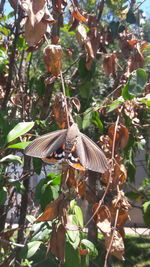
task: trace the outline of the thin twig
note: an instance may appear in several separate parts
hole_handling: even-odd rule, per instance
[[[17,247],[24,247],[26,245],[16,243],[14,242],[3,239],[0,238],[0,242],[5,243],[11,245],[13,245]]]
[[[119,213],[119,207],[116,212],[115,220],[114,227],[113,227],[111,239],[109,245],[105,258],[104,267],[107,267],[107,263],[109,254],[112,246],[114,236],[114,232],[115,232],[118,219]]]
[[[70,124],[69,126],[69,117],[67,104],[66,95],[64,81],[62,73],[62,71],[60,72],[62,87],[65,101],[65,105],[67,118],[67,123],[69,129]]]

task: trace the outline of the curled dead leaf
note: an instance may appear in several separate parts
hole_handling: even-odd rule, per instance
[[[83,181],[77,184],[77,192],[79,196],[84,198],[85,196],[86,198],[86,183],[87,182]]]
[[[100,207],[99,209],[99,205],[97,202],[93,207],[93,214],[95,214],[94,217],[94,219],[96,223],[98,228],[104,233],[105,233],[109,234],[111,231],[111,215],[109,210],[107,206],[105,205],[100,206]]]
[[[77,20],[81,22],[82,22],[86,23],[87,21],[87,20],[79,11],[77,7],[74,7],[72,13],[73,17]]]
[[[61,93],[55,96],[54,106],[53,107],[53,111],[57,125],[61,128],[63,128],[61,129],[67,128],[67,120],[66,105],[65,98],[63,94]]]
[[[118,217],[117,223],[116,227],[119,229],[123,227],[127,220],[131,218],[129,216],[126,212],[125,214],[120,214]]]
[[[117,62],[117,58],[115,53],[113,53],[110,55],[105,56],[104,60],[103,61],[103,67],[105,74],[109,76],[112,75],[112,77],[116,78],[114,77],[116,77],[117,65],[118,67]]]
[[[59,206],[62,201],[64,198],[63,194],[60,194],[60,196],[58,198],[47,205],[43,213],[42,214],[35,222],[50,221],[51,221],[59,216]]]
[[[56,224],[53,224],[52,227],[52,232],[50,241],[48,245],[47,253],[49,252],[53,254],[61,263],[64,263],[65,261],[65,239],[66,241],[65,229],[63,225],[61,223],[58,227]]]
[[[119,209],[119,216],[124,214],[128,212],[128,211],[131,207],[131,206],[128,201],[128,200],[125,195],[123,191],[121,190],[117,196],[115,196],[111,203],[111,206],[109,208],[112,216],[115,217],[116,215],[116,210]]]
[[[44,50],[43,52],[44,62],[48,72],[50,72],[55,76],[57,77],[59,75],[62,68],[62,49],[60,45],[47,45]]]
[[[68,188],[75,187],[76,187],[77,182],[76,184],[75,173],[75,169],[71,167],[69,167],[68,172],[67,180],[66,185],[67,183]]]
[[[116,149],[120,148],[124,148],[127,144],[128,143],[129,135],[128,129],[123,125],[121,124],[117,126],[116,132],[115,147]],[[113,139],[115,132],[115,124],[112,124],[109,128],[108,130],[108,134],[111,140],[110,141],[110,145],[112,146]]]
[[[116,188],[117,185],[121,185],[125,183],[127,178],[127,174],[125,166],[122,164],[118,165],[120,164],[116,163],[113,168],[111,172],[111,178],[110,175],[110,171],[108,170],[103,174],[102,175],[100,179],[101,183],[107,185],[109,181],[110,183],[110,188],[112,189]]]
[[[115,230],[109,235],[106,235],[105,238],[105,244],[106,250],[108,250],[110,245],[111,239],[112,241],[112,246],[111,244],[110,254],[113,255],[120,260],[124,260],[124,256],[123,258],[125,248],[124,245],[123,239],[119,232]],[[113,237],[113,241],[112,239]]]
[[[48,28],[48,24],[46,22],[40,21],[39,23],[35,24],[34,28],[28,18],[25,25],[25,36],[26,42],[27,42],[29,46],[34,46],[38,44],[38,42],[40,42],[44,35],[46,33]]]
[[[73,96],[70,100],[71,104],[73,104],[76,108],[79,113],[81,107],[80,100],[78,98],[74,97]]]
[[[90,250],[89,252],[89,249],[84,249],[78,248],[79,253],[81,256],[89,254]]]

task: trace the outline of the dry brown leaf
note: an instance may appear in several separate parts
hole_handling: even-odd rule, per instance
[[[66,104],[64,95],[62,93],[55,95],[55,100],[53,108],[53,111],[57,125],[61,128],[63,128],[61,129],[67,128],[68,123],[67,122]]]
[[[48,72],[50,72],[55,76],[57,77],[59,75],[62,68],[62,49],[60,45],[47,45],[44,50],[43,52],[44,62]]]
[[[77,184],[77,192],[79,196],[84,198],[85,196],[86,198],[86,183],[87,182],[83,181]]]
[[[129,134],[128,129],[123,125],[121,124],[117,126],[116,132],[115,145],[115,149],[122,148],[123,148],[127,145],[129,137]],[[115,124],[113,124],[109,127],[108,132],[108,134],[111,140],[110,139],[110,144],[112,147],[113,141],[113,140],[115,132]]]
[[[75,187],[76,187],[77,182],[76,184],[75,173],[75,169],[71,167],[69,167],[68,172],[68,176],[66,184],[67,184],[68,188]]]
[[[35,0],[22,0],[22,1],[20,0],[19,2],[20,6],[27,14],[29,19],[32,26],[33,28],[35,25],[35,24],[39,23],[42,19],[43,18],[47,8],[47,1],[45,0],[38,0],[38,2]]]
[[[120,229],[121,228],[122,228],[128,219],[130,219],[129,215],[126,213],[124,214],[122,214],[118,216],[117,224],[116,227]]]
[[[112,237],[113,234],[113,238],[112,245],[110,250],[110,254],[113,255],[120,260],[124,260],[124,256],[123,258],[125,248],[124,245],[123,239],[119,232],[115,230],[109,235],[106,235],[105,238],[105,246],[107,251],[109,248],[109,247]]]
[[[109,76],[112,75],[113,78],[117,77],[116,76],[117,66],[118,68],[117,62],[117,58],[115,53],[108,55],[104,58],[103,63],[103,67],[105,74]]]
[[[47,253],[50,252],[62,263],[66,262],[65,261],[65,239],[66,241],[65,229],[63,225],[61,223],[58,227],[56,224],[53,224],[52,227],[52,231],[51,238],[48,245]]]
[[[142,68],[144,63],[144,58],[142,54],[137,51],[133,56],[132,55],[128,61],[128,65],[127,68],[126,72],[127,70],[128,75],[127,78],[130,74],[130,73],[139,68]]]
[[[104,136],[103,134],[100,138],[100,141],[98,143],[99,147],[103,150],[107,158],[111,158],[112,151],[112,147],[110,145],[110,137],[107,135]]]
[[[117,185],[121,185],[125,183],[127,178],[127,174],[125,166],[122,164],[115,163],[113,168],[111,172],[111,178],[110,175],[110,171],[108,170],[103,174],[102,175],[100,179],[101,182],[106,185],[107,185],[109,181],[110,183],[110,187],[108,187],[112,189],[116,188]],[[117,158],[116,159],[117,161]]]
[[[95,219],[98,228],[104,233],[105,233],[109,234],[111,231],[111,215],[109,210],[107,206],[106,205],[102,205],[99,209],[99,205],[97,202],[93,207],[93,214],[96,213],[94,216],[94,221]]]
[[[122,215],[128,212],[128,211],[131,207],[131,206],[128,201],[128,200],[125,195],[123,191],[119,191],[119,194],[117,196],[116,195],[112,201],[111,205],[109,209],[111,213],[111,214],[114,218],[116,215],[116,210],[119,209],[119,215]]]
[[[110,222],[111,217],[110,212],[107,206],[105,205],[103,205],[99,207],[99,203],[95,203],[93,206],[93,215],[96,211],[96,214],[94,216],[94,220],[97,222],[102,221],[107,218]]]
[[[29,46],[34,46],[38,44],[38,42],[40,42],[47,30],[48,24],[46,22],[40,21],[39,23],[35,24],[35,25],[33,28],[29,19],[27,19],[27,21],[25,25],[25,36],[26,42],[27,42]]]
[[[65,230],[64,226],[62,224],[60,225],[59,226],[57,230],[57,242],[58,254],[58,258],[60,262],[64,263],[65,261],[65,243],[66,239]]]
[[[56,0],[52,1],[52,3],[53,11],[57,14],[62,14],[63,11],[67,5],[67,0]]]
[[[48,244],[47,250],[47,254],[50,252],[57,257],[57,236],[56,229],[57,231],[57,226],[54,222],[52,225],[52,231],[50,240]]]
[[[136,101],[133,99],[134,100],[126,101],[125,100],[124,107],[124,111],[127,116],[130,117],[131,121],[133,125],[136,124],[134,125],[140,124],[140,121],[138,117],[138,112],[137,112],[139,107]]]
[[[75,19],[81,22],[82,22],[86,23],[87,21],[87,20],[79,11],[77,7],[76,7],[74,8],[73,9],[72,14]]]
[[[73,104],[76,108],[79,113],[81,107],[80,100],[78,98],[74,97],[73,96],[70,100],[71,104]]]
[[[47,205],[44,212],[42,214],[35,222],[50,221],[58,217],[59,215],[59,206],[61,202],[62,202],[64,198],[63,194],[62,194],[58,197],[59,198],[55,200]]]
[[[89,254],[91,252],[87,249],[82,249],[78,248],[79,253],[81,256]]]

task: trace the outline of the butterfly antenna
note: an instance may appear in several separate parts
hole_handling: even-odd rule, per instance
[[[67,121],[68,129],[70,125],[69,124],[69,113],[67,103],[66,97],[66,93],[65,88],[64,81],[62,73],[62,70],[60,73],[62,86],[64,98],[65,98],[65,105],[67,117]]]

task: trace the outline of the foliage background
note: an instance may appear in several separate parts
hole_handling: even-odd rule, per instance
[[[149,145],[149,107],[150,103],[149,68],[149,43],[150,39],[149,32],[149,19],[143,17],[140,6],[134,1],[73,1],[82,15],[77,17],[69,9],[72,2],[65,8],[65,1],[61,1],[61,12],[52,0],[49,9],[54,18],[59,21],[59,25],[50,23],[51,33],[46,33],[46,39],[51,43],[59,43],[63,49],[62,70],[65,85],[66,95],[70,98],[79,99],[81,107],[79,112],[77,105],[73,106],[72,114],[80,129],[95,141],[99,140],[102,134],[100,144],[109,159],[112,152],[112,146],[107,143],[107,138],[113,139],[115,133],[110,127],[117,124],[116,122],[119,116],[119,123],[124,127],[116,140],[115,156],[120,157],[119,166],[124,165],[128,173],[123,172],[123,178],[116,186],[114,174],[113,178],[112,187],[109,192],[112,197],[106,197],[104,204],[110,204],[113,198],[118,195],[118,184],[121,183],[119,191],[123,189],[123,184],[134,184],[136,167],[134,162],[137,151],[144,149],[146,154],[145,163],[147,174],[140,187],[128,192],[129,201],[137,201],[141,200],[140,209],[142,209],[145,223],[148,228],[150,224],[149,210],[150,206],[150,187],[149,176],[150,168]],[[45,260],[45,254],[52,235],[53,226],[51,222],[45,222],[33,223],[40,213],[44,210],[48,203],[58,199],[61,178],[60,167],[53,168],[55,173],[50,173],[46,170],[45,165],[39,158],[31,160],[28,156],[23,156],[22,151],[34,135],[41,135],[59,128],[58,123],[54,116],[53,108],[56,94],[62,91],[62,82],[59,75],[54,75],[46,69],[43,58],[43,51],[48,43],[42,38],[43,45],[37,44],[30,45],[30,35],[24,34],[25,30],[20,23],[25,13],[18,5],[16,8],[16,1],[10,1],[13,11],[7,15],[3,12],[6,2],[1,0],[0,37],[0,102],[1,106],[0,117],[0,144],[1,148],[0,173],[0,210],[1,266],[40,266],[40,264],[55,266],[59,264],[55,257],[62,262],[63,256],[49,253]],[[75,231],[67,230],[65,252],[65,266],[89,266],[103,264],[105,251],[101,252],[103,241],[102,236],[97,236],[96,221],[88,224],[88,235],[82,231]],[[94,203],[88,198],[89,207],[88,216],[92,216],[92,206],[100,200],[108,184],[108,177],[101,177],[101,184],[96,182],[96,174],[89,174],[88,191],[84,190],[79,192],[79,197],[87,199],[87,195],[94,199]],[[78,225],[82,228],[85,223],[82,212],[73,199],[67,212],[74,225]],[[36,173],[44,178],[34,188],[30,188],[30,182]],[[94,26],[85,20],[87,13],[93,18],[95,13],[98,20]],[[131,259],[132,264],[137,264],[137,259],[126,256],[126,266]],[[122,258],[122,252],[115,246],[117,258]],[[118,226],[122,229],[127,218],[125,210],[123,222]],[[93,39],[97,31],[100,35],[100,39]],[[108,264],[114,264],[115,260],[110,258]],[[18,222],[17,228],[13,230],[13,224]],[[93,196],[92,190],[97,197],[95,201]],[[58,218],[52,222],[59,223]],[[80,22],[82,29],[77,28]],[[141,263],[141,267],[148,263]],[[75,179],[77,174],[72,174]],[[84,42],[84,38],[90,42]],[[62,24],[62,13],[64,17]]]

